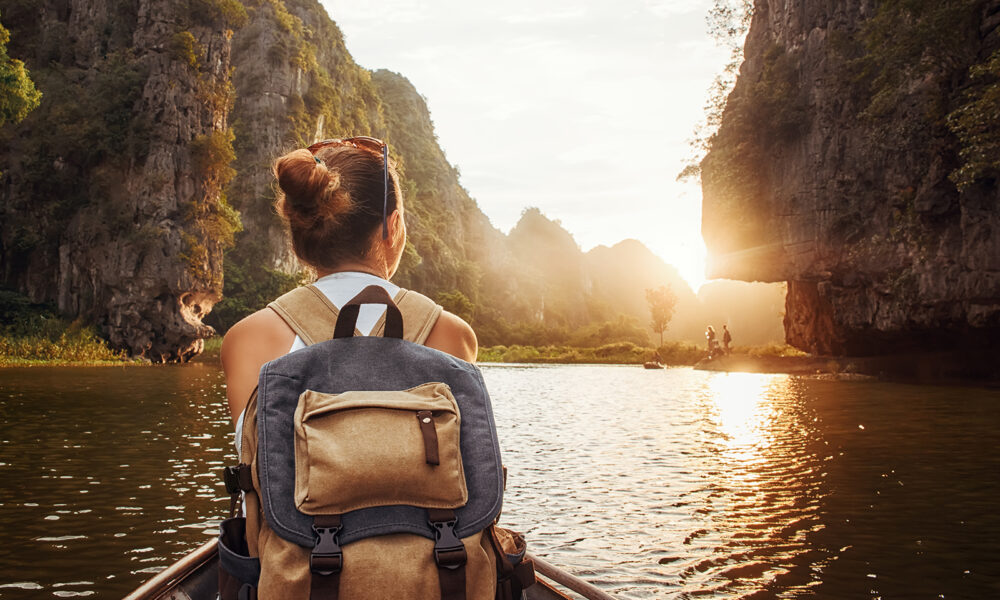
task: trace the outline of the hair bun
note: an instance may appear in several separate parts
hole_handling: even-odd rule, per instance
[[[303,225],[319,222],[338,221],[351,210],[353,204],[347,190],[341,188],[341,176],[339,171],[330,169],[307,150],[299,149],[280,157],[275,163],[275,173],[283,198],[279,202],[279,208],[288,220]]]

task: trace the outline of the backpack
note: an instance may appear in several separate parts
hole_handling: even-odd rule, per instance
[[[226,488],[231,495],[230,516],[219,528],[220,600],[288,599],[335,600],[410,598],[452,600],[518,600],[535,579],[522,535],[497,527],[506,480],[490,400],[478,367],[422,345],[443,309],[422,295],[404,289],[393,298],[380,286],[369,286],[339,310],[316,287],[306,286],[292,291],[270,304],[308,346],[265,364],[244,415],[239,466],[225,469]],[[354,336],[361,304],[386,304],[386,311],[369,337]],[[241,491],[245,502],[245,517],[237,516]]]

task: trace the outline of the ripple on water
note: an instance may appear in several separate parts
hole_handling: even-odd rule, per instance
[[[502,523],[527,533],[532,551],[624,598],[816,598],[931,595],[990,598],[997,576],[994,544],[1000,533],[996,510],[999,435],[1000,393],[864,383],[822,382],[783,376],[714,374],[682,369],[658,371],[609,366],[483,367],[492,397],[509,477]],[[0,584],[0,600],[35,598],[43,588],[70,595],[118,598],[214,534],[228,504],[217,473],[235,458],[221,377],[203,366],[136,370],[51,370],[51,378],[19,370],[0,371],[0,410],[4,447],[18,447],[17,461],[3,456],[4,480],[20,482],[0,507],[0,573],[18,573],[19,582]]]

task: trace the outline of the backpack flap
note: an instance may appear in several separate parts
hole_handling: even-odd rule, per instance
[[[445,383],[428,383],[409,390],[397,391],[352,391],[341,394],[325,394],[309,390],[301,395],[295,416],[296,508],[309,515],[340,514],[374,506],[408,505],[426,508],[455,509],[467,503],[468,495],[459,447],[460,419],[458,404]]]
[[[378,535],[408,533],[436,539],[426,509],[454,509],[457,521],[454,532],[460,539],[487,528],[501,512],[503,479],[498,440],[490,400],[478,367],[436,350],[400,339],[375,337],[342,337],[317,344],[268,362],[261,370],[258,395],[258,465],[263,513],[277,536],[309,548],[315,543],[313,515],[343,513],[338,542],[345,544]],[[359,437],[350,431],[361,421],[372,423],[376,432],[385,427],[400,432],[393,419],[401,422],[405,435]],[[394,471],[388,475],[400,485],[376,491],[363,480],[373,469]],[[400,454],[414,460],[410,467],[385,463]],[[461,451],[460,457],[453,450],[456,433]]]

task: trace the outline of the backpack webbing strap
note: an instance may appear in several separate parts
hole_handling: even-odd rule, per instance
[[[339,543],[338,535],[341,528],[341,515],[319,515],[314,518],[313,531],[318,536],[310,555],[310,569],[311,573],[310,594],[310,600],[338,600],[339,594],[340,574],[343,567],[343,556]]]
[[[456,535],[454,530],[457,523],[457,518],[453,510],[439,509],[428,509],[429,521],[434,529],[435,536],[434,557],[438,570],[441,600],[466,600],[466,574],[465,569],[468,556],[464,545]]]
[[[429,298],[417,292],[410,290],[401,289],[394,299],[403,317],[404,327],[404,334],[403,339],[423,345],[444,309]],[[384,327],[384,322],[377,328],[380,336]]]

